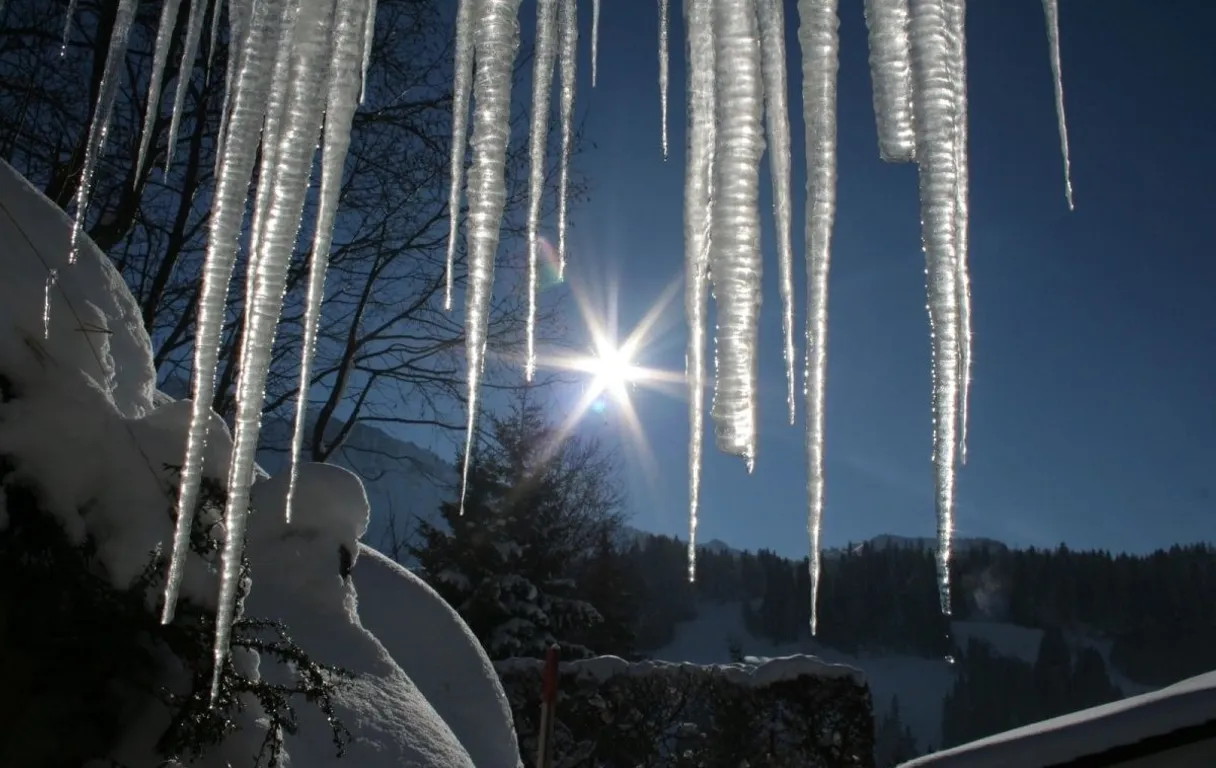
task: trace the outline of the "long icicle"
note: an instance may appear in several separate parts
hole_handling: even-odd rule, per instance
[[[244,67],[244,56],[250,35],[250,27],[253,11],[256,5],[252,0],[228,0],[228,44],[224,94],[221,107],[221,117],[216,139],[215,174],[219,176],[221,163],[225,153],[230,111],[238,74]]]
[[[198,0],[191,3],[182,55],[166,147],[165,169],[167,173],[173,156],[188,84],[192,73],[198,50],[206,5],[205,0]]]
[[[469,223],[467,229],[470,287],[465,314],[467,361],[468,414],[465,454],[462,466],[461,509],[462,514],[474,446],[478,411],[478,397],[485,351],[496,256],[505,201],[505,162],[510,133],[510,105],[514,63],[518,51],[520,34],[517,15],[521,0],[479,0],[474,36],[477,63],[474,86],[473,162],[468,175]]]
[[[666,160],[668,156],[668,102],[669,80],[669,26],[668,22],[669,8],[669,0],[658,0],[659,28],[659,77],[661,120],[661,143],[663,159]]]
[[[1053,78],[1058,130],[1063,160],[1067,200],[1070,211],[1074,209],[1074,199],[1071,179],[1070,158],[1062,78],[1059,32],[1059,0],[1043,0],[1043,6],[1046,19],[1051,65]]]
[[[181,0],[165,0],[160,16],[154,49],[152,70],[150,76],[145,114],[137,156],[135,179],[137,184],[142,172],[154,125],[159,113],[159,109],[163,78],[173,33],[175,29]],[[179,81],[189,80],[187,71],[182,71]]]
[[[821,525],[824,503],[825,473],[825,401],[828,328],[828,287],[832,234],[835,220],[837,173],[837,86],[839,49],[837,0],[799,0],[799,36],[802,52],[804,113],[806,125],[807,189],[806,217],[807,267],[806,412],[807,427],[806,438],[808,469],[808,531],[810,547],[811,613],[811,635],[817,631],[817,601],[821,570]]]
[[[954,512],[958,422],[959,372],[957,261],[955,236],[957,212],[954,133],[956,103],[951,70],[956,69],[942,0],[912,0],[910,29],[914,90],[914,103],[923,238],[926,261],[928,304],[933,348],[933,413],[934,417],[933,458],[938,529],[937,569],[940,601],[943,613],[951,613],[949,564]]]
[[[573,125],[577,67],[577,46],[578,36],[576,0],[561,0],[559,11],[559,56],[561,75],[560,106],[560,127],[561,139],[558,199],[558,245],[559,279],[564,279],[567,256],[567,242],[570,164],[573,145]]]
[[[591,36],[591,83],[593,88],[597,86],[598,64],[598,45],[599,31],[600,9],[600,0],[593,0],[593,12]]]
[[[714,198],[710,268],[711,280],[717,302],[717,366],[712,414],[719,451],[744,458],[749,473],[754,468],[756,435],[756,386],[762,266],[760,246],[759,165],[765,146],[763,131],[763,94],[755,0],[716,0],[714,21],[717,125],[714,171]]]
[[[69,257],[69,264],[74,264],[78,256],[80,239],[86,221],[88,204],[97,162],[103,152],[108,133],[111,114],[118,92],[119,82],[125,62],[131,25],[138,6],[137,0],[120,0],[110,38],[98,95],[89,127],[86,146],[76,191],[76,213],[72,229]]]
[[[782,308],[783,347],[787,384],[787,406],[790,424],[795,422],[797,377],[795,371],[796,360],[794,318],[793,256],[791,242],[792,203],[791,198],[791,142],[789,118],[783,0],[757,0],[766,108],[766,123],[768,132],[770,169],[779,269],[779,289]]]
[[[689,396],[689,506],[688,576],[691,582],[696,577],[696,548],[703,449],[705,384],[706,315],[708,292],[708,254],[711,222],[712,172],[715,124],[713,0],[684,0],[688,61],[688,134],[686,154],[684,214],[685,258],[685,309],[689,332],[686,361]]]
[[[207,74],[211,72],[213,64],[215,51],[218,45],[218,33],[222,16],[223,0],[215,0],[212,4],[212,11],[209,38],[209,43],[206,67]]]
[[[291,65],[282,126],[276,138],[278,145],[262,239],[257,252],[251,254],[249,281],[254,281],[253,304],[245,310],[244,352],[237,387],[234,437],[225,513],[225,529],[220,596],[217,609],[212,701],[217,697],[227,655],[238,590],[256,451],[273,345],[282,310],[287,275],[297,239],[317,146],[332,58],[334,0],[301,0],[293,34],[280,43],[291,45]]]
[[[952,54],[952,75],[955,100],[953,130],[954,135],[956,186],[956,244],[960,373],[959,390],[959,464],[966,464],[968,429],[970,385],[972,365],[972,331],[969,263],[969,182],[968,113],[965,22],[966,18],[966,0],[944,0]]]
[[[449,215],[449,233],[446,260],[446,277],[444,306],[446,311],[451,311],[453,304],[453,290],[455,255],[459,223],[465,159],[474,58],[473,33],[473,10],[478,0],[458,0],[456,23],[455,54],[453,85],[452,139],[450,160]]]
[[[375,26],[377,7],[377,0],[369,0],[365,18],[364,39],[364,46],[361,65],[361,84],[359,98],[361,104],[366,98],[368,82],[368,73],[370,66],[375,38]]]
[[[183,573],[202,476],[203,459],[211,418],[211,405],[215,391],[215,374],[228,294],[241,231],[258,141],[267,101],[272,67],[268,65],[274,61],[285,4],[284,0],[269,0],[254,4],[249,30],[249,45],[238,72],[233,75],[234,88],[228,130],[210,216],[207,252],[204,263],[195,337],[191,417],[186,451],[180,476],[178,507],[172,554],[162,610],[162,623],[172,622]]]
[[[308,397],[318,335],[329,255],[347,155],[351,141],[351,125],[357,106],[355,94],[361,90],[361,67],[369,8],[368,0],[345,0],[338,3],[333,48],[333,64],[330,70],[324,123],[320,186],[315,229],[312,243],[296,412],[291,448],[291,465],[286,503],[287,522],[291,519],[308,408]]]
[[[529,201],[527,227],[528,261],[527,280],[528,302],[526,328],[525,380],[529,382],[533,379],[536,364],[535,341],[538,291],[539,243],[540,212],[544,190],[544,179],[552,84],[557,38],[557,0],[537,0],[537,22],[529,137],[530,172],[529,177]]]
[[[912,61],[908,46],[908,0],[865,0],[866,23],[870,40],[870,77],[874,98],[874,118],[878,128],[878,155],[888,163],[908,163],[916,158],[916,134],[912,122]]]

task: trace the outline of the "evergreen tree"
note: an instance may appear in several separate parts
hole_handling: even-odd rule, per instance
[[[604,616],[580,593],[574,577],[579,566],[594,558],[595,549],[621,527],[620,501],[612,484],[611,461],[596,443],[558,435],[541,410],[524,397],[506,417],[490,418],[489,434],[471,458],[463,515],[458,498],[441,504],[442,523],[420,522],[420,543],[410,548],[426,580],[460,613],[492,658],[542,655],[551,644],[558,643],[565,657],[582,657],[595,652],[591,628],[603,624]]]

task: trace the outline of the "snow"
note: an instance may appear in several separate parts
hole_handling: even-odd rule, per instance
[[[126,588],[173,538],[174,470],[186,449],[194,407],[155,390],[151,348],[134,300],[107,259],[86,236],[80,240],[78,262],[68,268],[73,222],[7,165],[0,162],[0,265],[6,280],[0,283],[0,369],[16,397],[0,405],[0,453],[14,461],[16,478],[35,482],[43,507],[61,522],[71,541],[93,540],[101,567],[115,588]],[[249,549],[256,575],[245,607],[257,616],[285,621],[294,640],[314,659],[355,673],[334,694],[338,715],[354,737],[340,763],[324,715],[309,703],[297,703],[301,730],[286,739],[292,768],[357,765],[361,768],[496,766],[515,768],[519,761],[506,700],[485,656],[459,618],[425,584],[357,543],[368,524],[368,501],[358,477],[340,467],[314,464],[300,468],[297,519],[289,527],[283,515],[290,475],[285,473],[254,484]],[[132,768],[161,765],[153,747],[171,715],[158,700],[150,699],[121,736],[111,757]],[[190,766],[215,768],[246,763],[266,736],[256,701],[247,701],[235,733]],[[181,595],[202,606],[217,607],[217,564],[189,550],[182,563]],[[198,457],[200,477],[227,479],[233,442],[222,419],[207,411],[208,443]],[[52,314],[49,337],[43,338],[40,306],[46,274],[50,268],[63,268],[53,293],[60,310]],[[280,677],[293,673],[246,651],[232,659],[247,676]],[[172,691],[189,685],[191,672],[168,656],[163,686]],[[229,536],[218,508],[204,508],[199,515],[221,541]],[[353,561],[363,593],[341,572]],[[0,523],[6,518],[0,491]]]
[[[461,618],[426,583],[375,550],[362,545],[352,576],[358,596],[358,613],[364,627],[373,633],[449,726],[479,768],[514,768],[520,761],[510,706],[489,658]]]
[[[54,365],[56,377],[82,375],[125,417],[139,417],[153,407],[155,375],[149,338],[144,330],[139,306],[126,288],[119,273],[87,237],[80,241],[77,263],[68,268],[72,221],[10,166],[0,160],[0,242],[4,243],[4,276],[0,283],[0,313],[7,331],[0,340],[0,364],[13,378],[31,372],[28,385],[47,379],[47,368]],[[53,270],[58,275],[51,292],[53,307],[45,333],[43,326],[43,300],[47,277]]]
[[[630,662],[615,656],[602,656],[559,663],[560,674],[602,682],[617,675],[640,676],[674,674],[691,671],[698,672],[711,671],[734,683],[756,687],[762,687],[807,676],[838,679],[848,678],[860,685],[866,682],[860,670],[847,665],[829,663],[812,655],[798,654],[780,657],[749,657],[741,663],[715,664],[653,660]],[[514,658],[495,663],[495,667],[504,671],[512,671],[543,668],[544,660],[529,658]]]
[[[357,542],[358,520],[367,520],[367,501],[357,476],[330,465],[304,464],[298,469],[300,495],[294,522],[285,523],[286,477],[255,484],[251,494],[257,511],[250,533],[249,554],[256,566],[254,585],[245,605],[251,614],[283,620],[294,640],[316,660],[338,666],[354,674],[353,680],[341,682],[334,697],[336,713],[353,737],[343,758],[337,759],[327,721],[316,707],[299,707],[300,730],[285,741],[294,767],[353,764],[365,768],[395,768],[399,766],[471,766],[475,765],[452,731],[380,641],[361,623],[355,586],[341,575],[340,549],[353,546],[352,559],[360,554]],[[269,679],[292,673],[263,661],[262,674]],[[426,635],[424,625],[418,624],[413,631]],[[315,496],[309,491],[324,489],[323,495]]]
[[[1059,764],[1184,728],[1216,720],[1216,671],[1185,680],[1163,689],[1062,716],[1006,732],[905,763],[905,767],[963,768],[967,766],[1033,768]],[[1207,765],[1216,754],[1216,746],[1202,756]]]

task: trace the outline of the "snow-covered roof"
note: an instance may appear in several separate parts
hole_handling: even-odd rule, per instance
[[[1128,760],[1206,740],[1216,740],[1216,671],[1179,682],[1163,689],[1054,718],[998,734],[905,763],[901,768],[962,768],[974,766],[986,768],[1045,768],[1083,759],[1099,759],[1094,765],[1116,765]]]

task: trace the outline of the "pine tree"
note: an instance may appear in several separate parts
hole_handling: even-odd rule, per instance
[[[611,463],[594,443],[559,438],[539,407],[522,399],[507,417],[491,418],[489,434],[472,456],[463,514],[458,499],[441,504],[442,523],[420,523],[421,544],[410,548],[426,580],[461,614],[492,658],[542,655],[552,643],[561,645],[563,657],[590,656],[591,628],[603,624],[603,615],[581,594],[574,578],[580,564],[585,564],[608,533],[620,529],[619,500],[611,484]]]

